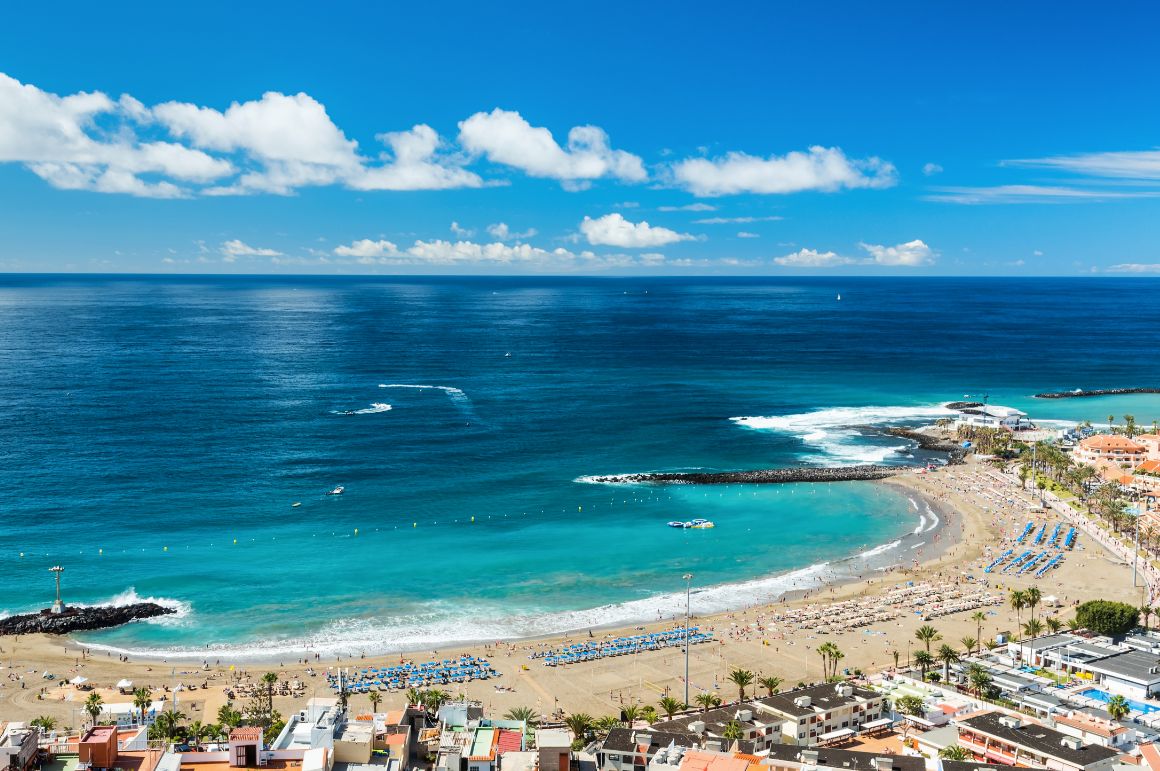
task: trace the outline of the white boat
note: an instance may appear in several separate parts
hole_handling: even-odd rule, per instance
[[[344,486],[340,485],[325,494],[329,495],[342,495],[344,492]]]
[[[840,301],[841,299],[841,297],[840,292],[837,296],[837,301]]]

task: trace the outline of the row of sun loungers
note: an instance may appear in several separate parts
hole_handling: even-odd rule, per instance
[[[551,650],[533,653],[531,659],[543,659],[546,666],[558,666],[624,655],[632,655],[646,651],[685,646],[686,631],[682,628],[669,631],[615,638],[610,640],[595,640],[570,645],[558,650]],[[713,637],[712,633],[701,633],[698,627],[690,627],[688,631],[688,641],[690,645],[710,642]]]
[[[353,693],[366,693],[376,690],[394,690],[463,683],[475,680],[488,680],[499,675],[485,659],[465,655],[453,660],[432,661],[421,664],[410,663],[382,668],[362,668],[340,678],[337,674],[327,673],[330,688],[337,691],[342,687]]]

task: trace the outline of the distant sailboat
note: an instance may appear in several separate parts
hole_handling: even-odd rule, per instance
[[[836,298],[838,300],[836,301],[841,301],[841,294],[839,293]]]

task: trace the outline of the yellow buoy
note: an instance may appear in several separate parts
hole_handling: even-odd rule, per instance
[[[164,546],[163,549],[163,551],[167,552],[168,550],[168,546]]]
[[[473,515],[471,518],[471,522],[473,523],[475,522],[475,518]]]
[[[417,528],[417,522],[414,522],[413,524],[413,528]]]
[[[233,542],[236,546],[237,542],[237,539],[235,538],[234,537]]]
[[[357,536],[359,531],[358,528],[355,528],[354,531],[354,535]]]

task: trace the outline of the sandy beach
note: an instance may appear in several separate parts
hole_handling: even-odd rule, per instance
[[[845,654],[840,667],[871,671],[893,666],[895,650],[903,666],[919,644],[913,634],[931,607],[884,606],[885,597],[928,586],[931,594],[977,598],[989,593],[1003,602],[985,607],[982,640],[1016,629],[1016,616],[1005,600],[1010,589],[1036,584],[1044,596],[1056,595],[1063,608],[1039,607],[1038,616],[1069,617],[1069,606],[1086,599],[1105,598],[1140,604],[1140,589],[1133,589],[1130,566],[1083,534],[1060,567],[1042,577],[983,574],[983,567],[1003,550],[1002,543],[1032,518],[1051,527],[1058,516],[1052,511],[1028,513],[1033,496],[985,465],[972,462],[926,474],[905,473],[880,483],[903,487],[931,504],[942,520],[931,541],[903,556],[890,571],[867,569],[862,578],[848,570],[844,582],[770,604],[758,604],[762,598],[738,597],[737,611],[696,618],[694,623],[716,635],[713,642],[691,647],[689,697],[706,690],[718,693],[724,701],[736,698],[736,688],[725,678],[734,666],[781,677],[786,686],[821,679],[821,661],[814,649],[823,642],[835,643]],[[683,697],[684,652],[671,649],[549,668],[530,654],[588,638],[588,631],[570,636],[353,659],[308,659],[264,664],[196,661],[119,660],[115,654],[87,653],[75,641],[39,635],[0,639],[0,715],[10,720],[53,714],[62,725],[78,726],[85,718],[81,705],[88,694],[64,682],[79,674],[88,678],[107,704],[131,701],[110,686],[125,677],[162,695],[179,683],[207,686],[179,693],[178,707],[190,717],[212,723],[219,707],[227,702],[225,689],[275,670],[283,681],[303,683],[294,696],[279,696],[275,702],[285,715],[308,697],[333,695],[323,675],[328,667],[367,667],[444,658],[463,653],[486,657],[503,676],[499,680],[445,686],[453,694],[464,693],[499,714],[514,706],[528,705],[547,715],[558,709],[598,716],[617,712],[623,703],[654,703],[665,694]],[[971,608],[930,620],[946,642],[961,650],[960,638],[977,635]],[[825,633],[804,616],[874,618],[872,610],[884,616],[858,627],[844,623]],[[594,631],[595,639],[673,628],[673,621],[623,629]],[[381,709],[402,705],[402,693],[384,693]],[[353,695],[355,709],[370,707],[367,695]],[[56,675],[52,682],[42,678],[43,671]]]

